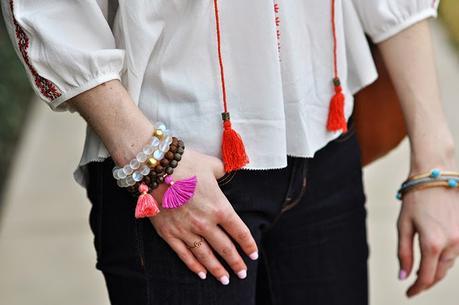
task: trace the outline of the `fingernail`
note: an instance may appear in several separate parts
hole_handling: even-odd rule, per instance
[[[406,279],[407,275],[407,272],[404,270],[400,270],[399,275],[399,279],[402,280]]]
[[[206,274],[205,273],[201,271],[201,272],[198,273],[198,275],[201,279],[205,279],[206,278]]]
[[[221,279],[219,279],[222,284],[224,285],[228,285],[229,283],[229,279],[226,275],[221,277],[219,278]]]
[[[245,269],[242,270],[238,272],[237,273],[238,277],[242,279],[246,278],[247,274],[247,270]]]
[[[252,253],[248,256],[253,260],[256,260],[258,257],[258,251],[256,251]]]

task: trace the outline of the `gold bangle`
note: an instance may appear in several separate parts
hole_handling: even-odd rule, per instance
[[[453,171],[442,171],[438,169],[435,168],[430,171],[431,172],[425,173],[409,176],[406,180],[406,181],[411,180],[420,179],[430,177],[437,177],[441,175],[448,176],[455,176],[459,177],[459,172]]]

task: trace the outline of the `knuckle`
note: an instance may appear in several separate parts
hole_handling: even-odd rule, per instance
[[[400,260],[405,260],[403,261],[410,259],[410,256],[408,252],[406,251],[399,251],[398,254],[398,256]]]
[[[453,233],[450,238],[450,244],[454,247],[459,247],[459,231],[458,231],[454,233]]]
[[[432,254],[436,254],[440,253],[441,249],[442,249],[442,245],[439,241],[432,239],[428,241],[427,240],[423,248],[428,253]]]
[[[224,275],[226,274],[226,270],[220,265],[218,265],[211,268],[212,275],[213,274],[219,277],[220,276]]]
[[[194,260],[190,260],[192,261],[186,262],[189,269],[195,271],[199,271],[200,269],[200,265],[196,262]]]
[[[221,250],[222,255],[225,256],[232,256],[230,255],[234,254],[235,250],[236,250],[234,246],[224,246]]]
[[[202,262],[208,262],[211,258],[213,254],[211,250],[205,250],[207,251],[202,251],[195,254],[197,259]]]
[[[228,213],[227,209],[222,208],[218,208],[213,211],[213,213],[214,217],[218,220],[223,220],[227,218],[229,213]]]
[[[172,237],[173,236],[172,231],[170,228],[164,226],[162,227],[161,227],[156,230],[158,234],[158,235],[164,239],[168,239]]]
[[[419,286],[425,288],[423,287],[427,287],[432,284],[433,281],[429,279],[425,278],[421,278],[418,283],[419,283]]]
[[[247,242],[251,241],[252,238],[251,233],[247,228],[243,229],[237,234],[237,236],[238,240],[242,242]]]
[[[200,219],[196,218],[191,218],[191,225],[195,232],[200,233],[205,233],[209,231],[210,229],[210,224],[205,220]]]

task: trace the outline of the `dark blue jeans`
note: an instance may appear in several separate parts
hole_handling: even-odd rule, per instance
[[[260,255],[258,260],[252,261],[236,246],[248,267],[247,279],[239,279],[217,252],[217,257],[230,273],[230,285],[223,285],[209,273],[206,280],[202,280],[185,265],[163,239],[156,232],[148,219],[136,220],[134,216],[135,200],[127,191],[118,187],[111,174],[114,164],[112,158],[90,164],[87,194],[91,202],[90,225],[95,237],[94,242],[98,258],[96,266],[104,275],[111,303],[115,305],[166,305],[238,305],[297,305],[364,305],[368,303],[367,262],[369,250],[367,245],[365,195],[363,189],[359,147],[353,128],[348,133],[329,143],[311,158],[288,157],[288,166],[280,169],[260,170],[242,170],[230,173],[218,180],[220,187],[244,222],[248,225],[259,247]]]

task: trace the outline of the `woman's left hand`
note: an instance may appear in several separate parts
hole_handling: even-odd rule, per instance
[[[405,279],[412,271],[414,258],[413,247],[414,234],[418,233],[421,258],[416,280],[408,289],[406,293],[409,298],[431,287],[445,277],[449,269],[453,266],[455,259],[459,254],[459,190],[436,187],[411,191],[404,195],[402,205],[397,223],[398,235],[398,256],[400,264],[400,279]]]

